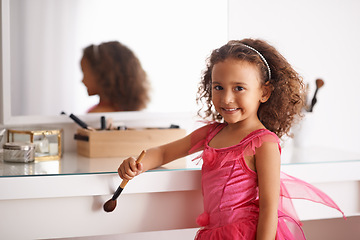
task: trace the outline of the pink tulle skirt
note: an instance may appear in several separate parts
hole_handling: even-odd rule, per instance
[[[219,226],[207,227],[212,225],[211,224],[204,228],[199,230],[195,238],[197,240],[255,240],[258,220],[258,214],[253,212],[252,216],[248,216],[232,223],[227,224],[223,226]],[[276,240],[304,240],[305,238],[303,232],[299,223],[295,220],[280,211],[278,213],[278,224],[276,236]]]

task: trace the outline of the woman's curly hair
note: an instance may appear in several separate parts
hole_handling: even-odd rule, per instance
[[[259,70],[262,84],[270,84],[272,88],[272,92],[270,97],[267,102],[261,104],[258,110],[258,115],[259,119],[265,127],[276,134],[279,138],[285,135],[289,135],[290,128],[302,115],[301,113],[305,103],[304,94],[304,83],[299,75],[279,52],[265,41],[257,39],[245,39],[238,41],[234,40],[230,41],[225,45],[213,51],[207,61],[207,67],[202,75],[197,97],[197,102],[202,103],[202,107],[197,114],[202,117],[217,121],[223,121],[223,117],[214,109],[212,102],[212,94],[211,90],[212,78],[212,72],[214,65],[227,59],[231,58],[249,62],[257,66]],[[267,67],[257,52],[243,45],[244,44],[253,48],[260,52],[266,60],[271,70],[271,79],[269,79],[269,72]]]
[[[90,45],[83,50],[83,58],[87,59],[94,73],[96,74],[101,93],[106,96],[114,108],[118,111],[135,111],[145,109],[149,100],[149,95],[148,91],[150,84],[147,78],[147,74],[142,67],[140,61],[136,56],[129,48],[117,41],[113,41],[109,42],[106,42],[99,45]]]

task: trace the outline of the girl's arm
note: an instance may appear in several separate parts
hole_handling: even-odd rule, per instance
[[[278,220],[278,209],[280,189],[280,154],[278,144],[273,142],[264,142],[260,148],[256,149],[255,160],[256,168],[258,176],[259,196],[259,216],[256,240],[274,240],[276,235],[277,226]]]
[[[188,155],[191,148],[194,144],[194,138],[197,142],[200,139],[204,139],[207,133],[208,125],[198,129],[183,138],[173,142],[157,147],[151,148],[147,150],[145,156],[140,164],[136,164],[136,159],[132,157],[125,159],[118,169],[119,176],[123,179],[131,180],[134,177],[142,172],[155,168],[170,162],[179,158],[184,157]]]

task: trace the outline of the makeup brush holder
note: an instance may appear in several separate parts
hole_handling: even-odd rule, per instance
[[[35,151],[35,160],[56,160],[61,158],[63,151],[63,129],[49,130],[30,130],[8,129],[7,134],[7,143],[17,142],[30,143],[34,145]]]
[[[142,150],[157,146],[159,146],[181,138],[186,135],[186,131],[183,129],[138,129],[116,130],[107,130],[91,131],[80,127],[74,137],[77,141],[77,150],[78,154],[90,158],[113,157],[122,157],[137,156]]]

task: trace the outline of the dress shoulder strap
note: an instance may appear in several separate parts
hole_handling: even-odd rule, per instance
[[[208,142],[210,138],[208,137],[216,135],[217,132],[221,130],[221,123],[213,122],[210,123],[198,129],[191,133],[191,144],[190,149],[188,153],[191,154],[201,150],[203,150],[204,147]]]
[[[249,134],[243,141],[244,149],[244,155],[250,156],[255,154],[257,148],[261,147],[261,145],[265,142],[274,142],[278,144],[279,150],[281,153],[280,140],[276,134],[267,129],[258,129]]]

